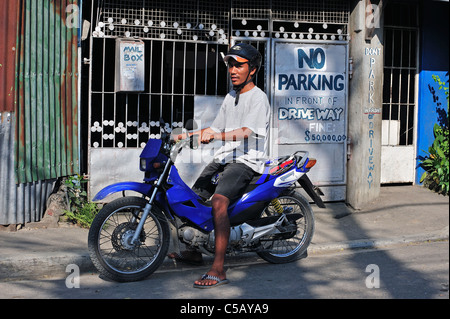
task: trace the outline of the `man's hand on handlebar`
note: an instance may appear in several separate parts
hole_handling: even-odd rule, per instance
[[[211,142],[215,139],[216,139],[216,135],[217,133],[213,130],[209,128],[203,130],[195,132],[190,133],[174,134],[172,135],[172,139],[176,142],[187,139],[189,137],[198,138],[198,144],[202,143],[203,144],[207,144]]]
[[[211,142],[215,139],[215,134],[217,133],[210,129],[206,129],[208,130],[203,131],[200,137],[200,142],[203,144],[207,144]]]

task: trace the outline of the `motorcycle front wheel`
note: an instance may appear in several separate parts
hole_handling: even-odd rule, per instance
[[[313,212],[309,203],[302,195],[295,191],[290,191],[277,198],[284,214],[288,217],[289,222],[279,228],[281,234],[276,234],[266,238],[262,238],[261,245],[263,250],[257,253],[263,259],[271,263],[279,264],[291,262],[303,258],[307,256],[307,249],[312,239],[314,232],[315,222]],[[279,215],[277,208],[271,203],[262,213],[261,217],[269,217]]]
[[[168,222],[161,210],[153,206],[138,237],[138,242],[133,244],[132,239],[145,207],[148,201],[143,198],[135,197],[124,197],[115,200],[105,205],[96,216],[90,228],[88,238],[88,246],[91,260],[101,275],[118,282],[129,282],[143,280],[155,271],[162,263],[168,251],[170,238],[170,232]]]

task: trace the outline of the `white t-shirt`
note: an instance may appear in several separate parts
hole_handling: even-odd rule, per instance
[[[254,88],[247,92],[240,94],[239,103],[235,107],[235,102],[236,92],[233,90],[226,96],[223,102],[218,115],[211,125],[211,129],[217,132],[227,132],[246,127],[254,131],[247,140],[237,141],[222,141],[222,147],[214,154],[214,161],[223,163],[240,162],[252,168],[256,172],[262,174],[264,170],[264,165],[268,158],[268,141],[270,117],[270,106],[267,96],[262,90],[255,86]]]

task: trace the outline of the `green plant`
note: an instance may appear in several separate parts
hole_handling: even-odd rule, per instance
[[[448,195],[449,191],[449,162],[448,158],[449,154],[449,145],[448,141],[449,137],[449,129],[444,129],[437,124],[434,124],[434,131],[435,139],[432,145],[429,149],[428,156],[421,162],[421,166],[425,171],[422,176],[420,182],[423,182],[425,186],[429,188],[445,195]]]
[[[444,120],[440,124],[435,124],[433,130],[435,139],[427,152],[428,156],[419,161],[421,166],[425,171],[422,175],[420,181],[425,186],[441,194],[448,195],[450,187],[449,182],[449,142],[448,109],[449,96],[448,95],[448,85],[446,88],[444,82],[442,82],[438,76],[433,76],[433,78],[439,85],[439,89],[444,89],[447,100],[447,109]]]
[[[68,210],[65,211],[65,214],[68,220],[79,225],[80,226],[85,228],[89,228],[93,220],[99,209],[95,203],[91,202],[88,198],[87,193],[84,188],[84,184],[87,183],[87,179],[82,176],[78,174],[77,175],[71,176],[64,180],[64,184],[66,187],[66,191],[68,206]]]
[[[432,75],[432,79],[433,78],[435,82],[439,84],[439,90],[441,90],[443,89],[446,96],[447,102],[447,113],[448,115],[448,110],[449,92],[449,87],[444,85],[446,85],[446,83],[442,81],[441,81],[440,77],[436,75]]]
[[[90,228],[94,218],[98,211],[99,210],[96,204],[92,202],[86,202],[80,209],[75,212],[70,211],[66,211],[65,213],[68,220],[73,222],[84,228]]]

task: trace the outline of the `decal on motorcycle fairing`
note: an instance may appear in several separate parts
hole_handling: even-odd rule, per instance
[[[273,186],[276,187],[288,187],[293,185],[304,173],[294,169],[278,177],[275,181]]]

